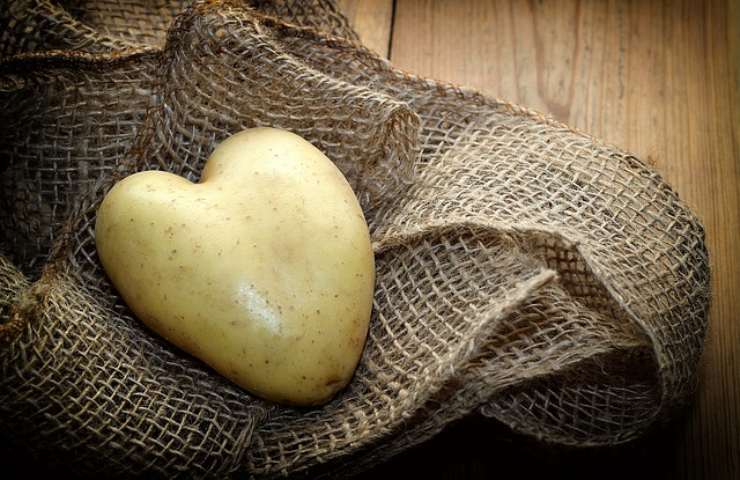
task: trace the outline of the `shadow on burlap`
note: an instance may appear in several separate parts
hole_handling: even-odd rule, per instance
[[[246,471],[260,477],[302,472],[313,475],[360,471],[434,435],[451,422],[469,414],[483,414],[544,441],[579,446],[618,444],[635,438],[682,406],[692,391],[707,324],[709,268],[702,226],[659,175],[633,156],[526,109],[446,84],[405,74],[362,47],[332,1],[195,2],[118,0],[60,2],[28,0],[12,2],[0,16],[0,114],[4,127],[0,132],[0,415],[1,434],[38,457],[84,472],[207,476]],[[275,406],[249,395],[144,329],[112,290],[96,258],[93,227],[97,205],[115,181],[135,171],[160,168],[194,180],[217,143],[236,131],[253,126],[277,126],[300,134],[326,153],[348,178],[360,200],[370,225],[377,265],[377,283],[368,342],[353,382],[327,406],[307,410]]]

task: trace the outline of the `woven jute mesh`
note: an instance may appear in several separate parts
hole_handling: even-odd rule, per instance
[[[55,2],[14,0],[0,15],[0,159],[0,434],[38,458],[89,473],[209,476],[240,472],[269,477],[301,472],[314,476],[362,470],[434,435],[451,422],[469,414],[484,414],[543,441],[579,446],[616,444],[635,438],[682,406],[692,391],[707,324],[709,268],[702,226],[655,171],[629,154],[528,110],[453,86],[403,73],[362,46],[332,1],[184,2],[125,0]],[[109,285],[96,255],[93,230],[96,207],[116,180],[137,171],[160,168],[196,181],[206,159],[220,141],[243,128],[269,125],[294,131],[321,149],[345,174],[357,194],[369,222],[377,264],[377,282],[368,341],[353,382],[328,405],[311,409],[284,408],[255,398],[144,329]]]

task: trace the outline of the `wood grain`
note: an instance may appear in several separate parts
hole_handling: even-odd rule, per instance
[[[488,478],[495,473],[558,472],[569,477],[619,476],[631,473],[637,462],[650,461],[653,478],[740,478],[740,321],[740,241],[740,63],[740,5],[733,0],[621,1],[528,1],[508,0],[474,1],[395,0],[390,51],[391,61],[404,70],[465,85],[546,113],[626,149],[655,165],[705,223],[713,270],[711,323],[697,397],[683,417],[636,445],[600,453],[588,460],[578,453],[553,460],[544,449],[539,455],[543,470],[527,464],[527,456],[514,446],[507,447],[494,443],[479,424],[457,427],[372,473],[369,478],[396,472],[431,475],[437,478]],[[376,40],[386,28],[355,12],[354,18],[365,31],[377,32]],[[495,452],[478,446],[470,435],[485,435]]]
[[[338,3],[343,12],[352,23],[364,45],[387,58],[389,54],[393,8],[393,0],[339,0]]]

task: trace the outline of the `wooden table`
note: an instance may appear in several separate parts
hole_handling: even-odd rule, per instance
[[[457,1],[407,0],[343,0],[341,4],[365,43],[404,70],[476,88],[486,93],[538,110],[622,147],[653,164],[704,221],[711,256],[713,299],[710,331],[701,369],[701,384],[694,403],[682,418],[625,448],[588,452],[550,449],[523,439],[512,439],[510,433],[489,421],[469,420],[367,474],[365,478],[466,478],[492,478],[514,474],[544,478],[622,478],[626,477],[740,479],[740,318],[740,131],[740,3],[729,0],[630,1],[526,0]]]

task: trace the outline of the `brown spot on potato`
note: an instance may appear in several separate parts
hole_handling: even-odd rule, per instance
[[[330,387],[334,386],[341,383],[341,379],[336,377],[331,377],[326,381],[325,386]]]

